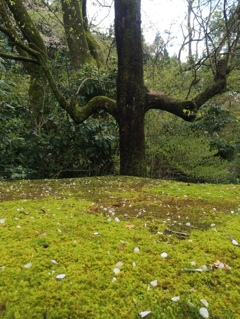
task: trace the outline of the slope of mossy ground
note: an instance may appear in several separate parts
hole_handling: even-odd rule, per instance
[[[43,319],[92,318],[96,319],[139,318],[142,311],[151,311],[147,318],[183,319],[192,318],[202,318],[198,310],[204,306],[199,299],[205,299],[209,303],[208,310],[210,318],[240,318],[240,247],[232,243],[233,239],[240,243],[240,185],[185,184],[168,181],[123,177],[101,177],[76,179],[5,182],[0,182],[0,252],[0,318],[9,319]],[[218,260],[230,266],[231,270],[209,267]],[[65,279],[55,279],[58,274],[65,274]],[[170,299],[177,296],[181,297],[176,303]],[[117,274],[113,273],[115,268],[121,271]],[[199,268],[205,270],[201,272],[193,271]],[[157,279],[157,286],[150,285]],[[160,255],[167,252],[166,259]]]

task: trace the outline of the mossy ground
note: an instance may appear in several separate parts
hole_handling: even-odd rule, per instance
[[[203,298],[208,301],[210,318],[240,318],[240,246],[233,245],[229,236],[240,242],[240,185],[189,184],[139,178],[119,177],[100,177],[76,179],[7,182],[0,183],[0,232],[1,236],[0,279],[0,317],[6,319],[23,319],[112,318],[140,318],[139,312],[150,310],[151,314],[146,318],[194,318],[202,318],[198,309],[205,306],[199,300]],[[220,269],[210,270],[209,266],[217,260],[228,264],[232,270]],[[198,272],[185,270],[198,268],[207,265],[208,271]],[[119,274],[115,275],[113,271],[118,262],[122,262]],[[57,274],[66,274],[65,278],[61,280],[56,279]],[[156,279],[158,283],[155,288],[149,283]],[[180,299],[177,303],[170,300],[177,295]],[[167,258],[160,257],[163,252],[168,254]],[[133,230],[125,226],[134,224]],[[24,268],[29,262],[32,267]],[[173,232],[188,234],[182,236]],[[133,252],[137,246],[140,252]]]

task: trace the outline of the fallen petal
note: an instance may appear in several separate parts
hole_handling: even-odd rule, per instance
[[[154,287],[156,287],[158,285],[158,281],[156,280],[154,280],[149,283]]]
[[[152,312],[150,311],[142,311],[144,312],[140,312],[139,314],[141,317],[142,318],[143,318],[150,314]]]
[[[232,244],[238,246],[239,245],[237,241],[236,240],[232,240]]]
[[[205,299],[200,299],[200,300],[205,307],[207,308],[209,304]]]
[[[134,250],[135,253],[140,251],[139,247],[135,247]]]
[[[6,223],[5,222],[5,218],[1,218],[3,219],[0,219],[0,224]]]
[[[117,216],[115,219],[115,222],[120,222],[120,220]]]
[[[200,308],[199,311],[200,315],[204,318],[209,318],[209,314],[207,309],[205,308]]]
[[[118,268],[114,268],[113,271],[115,274],[119,274],[120,273],[120,269]]]
[[[180,298],[181,297],[177,296],[170,299],[175,302],[176,302],[180,300]]]
[[[119,262],[115,265],[119,268],[123,266],[123,263],[121,262]]]
[[[24,265],[24,268],[28,269],[32,267],[32,263],[28,263]]]
[[[57,264],[59,263],[55,260],[51,260],[52,263]]]
[[[56,279],[60,279],[60,280],[66,277],[66,275],[64,274],[60,274],[56,276]]]
[[[163,252],[161,255],[161,257],[165,258],[169,255],[165,252]]]

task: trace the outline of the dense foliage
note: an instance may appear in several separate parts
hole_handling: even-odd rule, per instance
[[[103,111],[96,111],[93,116],[80,125],[75,124],[65,111],[60,109],[47,83],[42,83],[41,109],[34,109],[34,101],[30,100],[32,78],[20,62],[0,59],[0,128],[1,134],[0,155],[0,178],[10,179],[85,176],[119,173],[119,160],[118,129],[115,120]],[[239,135],[239,115],[238,111],[240,100],[238,90],[238,70],[230,76],[227,92],[211,100],[200,109],[197,120],[193,123],[187,123],[172,115],[159,111],[149,111],[145,119],[145,124],[148,176],[156,178],[171,178],[183,180],[217,182],[237,182],[240,176]],[[99,69],[91,64],[86,64],[77,71],[72,71],[64,40],[52,46],[51,37],[55,38],[59,25],[52,25],[51,32],[47,40],[48,48],[51,59],[51,71],[58,80],[58,86],[67,98],[78,92],[78,99],[83,105],[99,94],[116,99],[116,49],[111,29],[108,34],[95,37],[101,40],[105,55],[106,64]],[[212,75],[207,63],[199,68],[197,76],[189,67],[189,61],[181,62],[176,56],[170,57],[159,32],[151,45],[144,43],[144,79],[147,87],[181,99],[193,97],[209,84]],[[11,44],[2,33],[0,45],[8,52],[12,51]],[[45,21],[38,22],[39,14],[30,13],[41,26]],[[62,46],[61,54],[57,54],[56,47]],[[219,35],[216,30],[216,42]],[[53,21],[53,15],[48,20]]]

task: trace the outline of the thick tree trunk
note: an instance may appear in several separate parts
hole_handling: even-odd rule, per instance
[[[118,58],[117,98],[117,103],[120,139],[120,173],[124,175],[146,176],[145,149],[144,129],[145,99],[146,91],[143,82],[143,61],[142,54],[141,33],[140,0],[115,0],[115,27]]]

